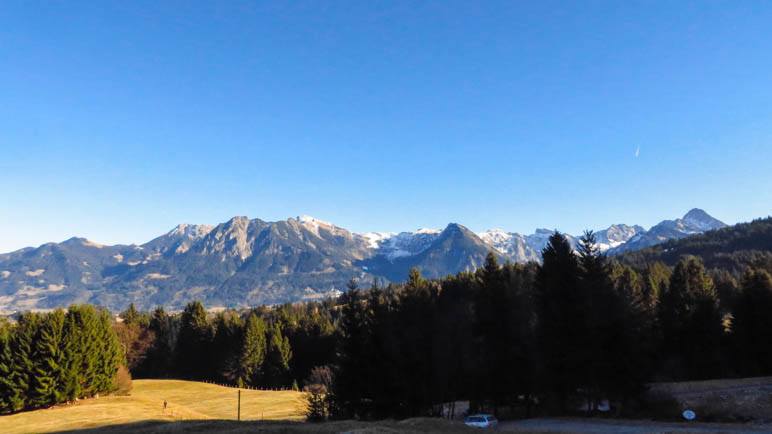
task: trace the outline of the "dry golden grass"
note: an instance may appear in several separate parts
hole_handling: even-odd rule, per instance
[[[103,427],[109,425],[127,424],[145,421],[168,421],[237,419],[237,389],[197,382],[174,380],[136,380],[130,396],[111,396],[80,401],[72,405],[63,405],[47,409],[26,412],[0,417],[0,434],[41,433]],[[276,420],[299,421],[304,419],[305,403],[304,393],[291,391],[269,391],[241,390],[241,420]],[[163,410],[163,400],[168,402],[167,410]]]

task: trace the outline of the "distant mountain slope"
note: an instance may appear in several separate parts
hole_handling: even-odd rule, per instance
[[[660,261],[673,265],[684,255],[694,255],[702,257],[708,267],[716,267],[739,273],[743,272],[746,266],[765,268],[772,271],[772,218],[764,218],[695,235],[689,237],[665,242],[649,248],[620,255],[621,260],[633,265],[643,266],[654,261]]]
[[[623,244],[611,249],[610,254],[617,254],[629,251],[639,250],[643,248],[659,244],[666,241],[674,239],[679,239],[712,230],[723,228],[728,225],[714,218],[701,209],[692,209],[682,218],[674,220],[666,220],[654,226],[650,230],[640,232]]]
[[[554,231],[540,228],[528,236],[495,229],[477,234],[459,224],[452,223],[442,230],[426,229],[399,233],[377,232],[357,234],[327,222],[305,216],[274,222],[238,216],[216,226],[184,224],[142,245],[103,246],[80,237],[0,255],[0,311],[58,307],[77,302],[91,302],[119,310],[132,301],[144,309],[159,305],[177,309],[192,299],[201,299],[209,305],[248,306],[318,298],[338,293],[352,277],[359,279],[366,285],[377,277],[384,281],[404,281],[411,267],[418,267],[425,276],[434,278],[480,267],[489,251],[495,252],[501,261],[523,262],[540,260],[541,251]],[[616,254],[695,234],[725,225],[701,210],[692,210],[680,219],[663,221],[648,231],[639,226],[613,225],[596,233],[602,250]],[[576,245],[577,237],[565,233],[571,244]]]
[[[414,254],[393,256],[391,250],[387,250],[360,262],[359,265],[372,274],[383,277],[393,281],[400,281],[406,279],[406,271],[417,266],[425,277],[436,278],[466,270],[472,270],[482,265],[488,252],[492,251],[491,246],[487,244],[474,233],[462,225],[451,223],[442,232],[435,234],[427,244]]]

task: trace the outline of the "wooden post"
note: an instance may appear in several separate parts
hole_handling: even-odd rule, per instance
[[[241,391],[239,388],[238,393],[238,405],[237,416],[237,420],[240,421],[240,403]]]

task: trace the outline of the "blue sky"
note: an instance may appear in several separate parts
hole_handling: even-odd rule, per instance
[[[498,227],[525,233],[542,226],[574,232],[621,222],[651,225],[699,206],[728,224],[771,214],[772,191],[772,4],[761,2],[449,2],[169,2],[60,2],[4,1],[0,13],[0,252],[81,235],[102,243],[142,243],[182,222],[219,223],[236,214],[275,220],[306,213],[356,231],[382,230],[399,231],[458,222],[476,230]]]

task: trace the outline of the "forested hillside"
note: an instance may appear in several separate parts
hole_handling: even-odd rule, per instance
[[[207,380],[261,388],[296,388],[310,391],[312,418],[380,418],[437,415],[440,403],[470,399],[474,410],[571,413],[581,401],[591,403],[590,410],[607,398],[620,413],[635,406],[646,382],[661,380],[691,380],[772,374],[772,357],[767,349],[772,339],[772,278],[765,268],[746,268],[738,277],[719,269],[707,269],[698,256],[682,256],[672,266],[655,258],[635,268],[601,254],[591,231],[580,238],[578,253],[565,237],[555,232],[542,252],[543,263],[500,264],[496,255],[490,253],[481,268],[440,279],[426,279],[414,268],[406,283],[359,288],[355,279],[338,299],[211,313],[199,302],[190,302],[181,313],[168,313],[161,308],[142,313],[131,306],[112,325],[132,374],[137,377]],[[0,371],[25,372],[0,383],[0,402],[6,412],[43,405],[37,387],[28,381],[35,369],[49,369],[62,351],[68,351],[73,326],[87,330],[92,322],[76,323],[80,311],[92,316],[93,309],[73,308],[65,315],[60,312],[41,317],[29,313],[0,328]],[[63,395],[50,395],[49,404],[71,396],[68,376],[60,376],[55,368],[46,389],[65,391]],[[741,226],[734,237],[720,232],[730,240],[750,239],[755,230],[769,227],[769,220]],[[34,336],[45,336],[46,330],[60,330],[63,317],[66,325],[63,336],[44,345]],[[92,364],[66,362],[70,372],[90,372]],[[84,393],[111,389],[106,377],[100,377],[104,387],[85,386]],[[98,324],[105,324],[106,315],[101,311]]]
[[[693,255],[701,257],[708,268],[719,268],[730,272],[735,275],[741,274],[747,267],[762,268],[772,272],[772,218],[765,218],[720,229],[678,240],[671,240],[653,247],[621,255],[619,260],[638,268],[643,268],[657,260],[673,266],[683,255]]]

